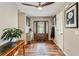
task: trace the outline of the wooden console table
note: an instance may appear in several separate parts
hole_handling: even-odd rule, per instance
[[[3,56],[14,56],[14,54],[18,51],[19,53],[19,50],[22,50],[22,54],[25,55],[25,41],[23,40],[18,40],[14,46],[2,52],[0,52],[0,55]]]

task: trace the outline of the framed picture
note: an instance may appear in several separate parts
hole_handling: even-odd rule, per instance
[[[72,28],[77,28],[78,26],[78,3],[76,3],[73,5],[65,11],[65,27]]]
[[[27,15],[26,17],[26,25],[29,26],[30,26],[30,19]]]
[[[56,14],[52,19],[52,25],[56,25]]]

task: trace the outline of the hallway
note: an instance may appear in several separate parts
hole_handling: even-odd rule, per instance
[[[53,44],[49,43],[34,43],[27,45],[25,51],[25,56],[64,56],[64,55],[58,48],[53,42]],[[17,54],[21,56],[22,55],[20,51],[19,53]]]
[[[51,2],[21,2],[1,2],[0,5],[0,17],[1,15],[0,20],[0,46],[1,46],[10,41],[10,38],[12,38],[12,42],[18,41],[19,40],[23,40],[24,42],[22,46],[16,45],[15,48],[18,46],[19,46],[18,49],[11,49],[14,50],[10,55],[12,56],[15,55],[13,56],[19,55],[17,56],[23,56],[23,50],[22,52],[23,49],[25,54],[24,56],[64,56],[62,55],[69,56],[79,56],[79,46],[78,48],[79,42],[79,20],[78,22],[79,18],[79,2],[53,2],[55,3]],[[30,39],[35,41],[39,41],[38,43],[36,42],[35,44],[35,42],[31,44],[27,45],[27,42],[31,40]],[[7,30],[7,34],[5,29],[7,29],[8,28],[13,29],[9,33]],[[53,38],[56,45],[52,42],[47,42],[48,41],[53,41]],[[18,31],[16,30],[17,31],[13,31],[15,30],[12,28],[19,29]],[[32,32],[30,33],[29,29],[31,29]],[[38,7],[39,7],[43,8],[40,10]],[[63,53],[59,50],[61,49],[63,52]],[[20,29],[22,32],[22,33],[19,31]],[[21,34],[17,33],[20,32]],[[20,49],[21,51],[21,52],[19,51]],[[35,7],[36,5],[37,7]],[[3,37],[5,38],[2,38]],[[46,44],[45,42],[46,41]],[[2,51],[2,48],[1,49]],[[18,54],[17,53],[18,51]]]

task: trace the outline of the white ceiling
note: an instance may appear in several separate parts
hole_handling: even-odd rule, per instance
[[[39,10],[35,7],[22,5],[21,3],[17,3],[18,7],[18,9],[22,12],[26,13],[26,15],[31,16],[53,16],[60,11],[68,4],[71,4],[67,2],[54,2],[56,3],[43,7],[43,9],[41,10]],[[36,2],[26,2],[29,4],[38,5],[38,3]],[[45,3],[44,1],[42,4]]]

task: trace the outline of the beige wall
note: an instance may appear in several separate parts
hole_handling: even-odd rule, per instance
[[[19,39],[25,40],[26,43],[26,35],[25,31],[26,25],[26,17],[25,13],[19,11],[18,14],[18,22],[19,30],[20,28],[23,32],[22,37]]]
[[[64,50],[68,55],[78,55],[79,56],[79,47],[78,46],[79,45],[79,28],[71,28],[70,30],[69,28],[64,28]],[[78,20],[79,20],[79,15],[78,15]],[[78,7],[78,11],[79,11],[79,7]],[[79,14],[79,13],[78,14]]]
[[[25,21],[26,17],[24,13],[20,12],[18,14],[18,26],[24,33],[25,31]]]
[[[33,21],[48,21],[49,23],[49,40],[51,40],[50,36],[51,32],[51,27],[52,27],[51,23],[52,17],[31,17],[31,26],[30,26],[32,29],[33,31]]]
[[[56,32],[58,32],[58,34],[56,34],[56,43],[57,43],[57,45],[60,47],[66,55],[70,55],[71,57],[72,55],[78,55],[79,56],[79,47],[78,46],[79,45],[79,28],[66,28],[64,27],[64,12],[70,5],[68,7],[64,8],[60,13],[56,14],[57,15],[57,28],[58,30]],[[61,31],[58,31],[61,30],[61,27],[63,27],[63,37],[61,37]],[[60,24],[63,22],[63,25]],[[79,7],[78,7],[78,10],[79,10]],[[79,20],[79,18],[78,19]],[[63,49],[62,48],[63,47]],[[74,3],[73,3],[74,4]],[[72,4],[71,5],[72,5]],[[79,14],[79,13],[78,13]],[[79,17],[79,16],[78,17]],[[60,34],[59,33],[60,33]]]
[[[10,2],[11,3],[7,2],[1,2],[0,5],[0,38],[3,32],[3,29],[8,28],[14,27],[17,28],[18,26],[18,19],[17,21],[18,17],[17,12],[17,7],[16,3]],[[0,44],[4,42],[5,41],[0,40]]]

